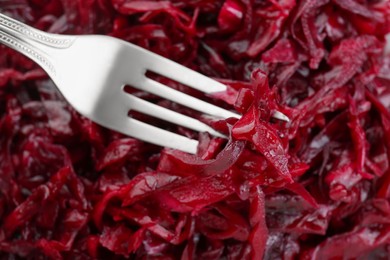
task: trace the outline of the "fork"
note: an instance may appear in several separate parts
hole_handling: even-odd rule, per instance
[[[240,118],[240,115],[193,97],[164,85],[146,76],[148,70],[208,94],[227,90],[226,86],[212,79],[156,54],[137,46],[124,41],[107,36],[92,35],[76,36],[52,34],[38,30],[0,13],[0,42],[28,57],[42,67],[53,81],[64,97],[80,114],[103,126],[144,141],[162,146],[181,150],[190,153],[196,153],[198,141],[148,124],[128,116],[129,111],[135,111],[179,125],[196,131],[207,132],[218,137],[225,136],[198,120],[148,102],[124,91],[124,87],[128,85],[164,98],[206,114],[226,119],[230,117]],[[283,113],[277,112],[273,116],[282,120],[289,120]]]

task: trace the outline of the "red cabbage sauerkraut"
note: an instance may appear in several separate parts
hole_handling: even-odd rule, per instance
[[[105,34],[136,44],[225,83],[228,91],[207,96],[157,75],[152,75],[165,84],[223,107],[243,114],[241,120],[210,118],[158,97],[136,90],[131,93],[146,100],[200,119],[228,136],[228,140],[213,137],[206,133],[196,133],[144,115],[132,115],[155,125],[200,141],[198,155],[191,155],[175,150],[158,147],[103,128],[81,116],[65,101],[43,70],[27,58],[4,46],[0,47],[0,259],[278,259],[389,259],[390,248],[390,59],[386,49],[385,35],[390,31],[390,3],[386,0],[175,0],[167,1],[107,0],[0,0],[1,12],[45,31],[62,34]],[[275,111],[281,111],[290,118],[290,122],[282,122],[271,117]]]

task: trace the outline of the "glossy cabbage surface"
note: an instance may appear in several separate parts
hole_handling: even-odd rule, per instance
[[[231,110],[244,114],[240,120],[211,118],[141,91],[133,90],[133,94],[160,105],[200,119],[230,137],[226,140],[212,137],[206,133],[197,133],[139,114],[133,116],[166,129],[200,140],[198,155],[192,155],[151,145],[103,128],[82,117],[69,106],[43,71],[33,62],[4,46],[0,46],[0,259],[264,259],[388,259],[390,254],[390,65],[389,47],[385,53],[385,36],[390,30],[390,3],[385,0],[184,0],[158,1],[111,0],[0,0],[1,12],[48,32],[64,34],[106,34],[134,43],[223,82],[228,86],[228,91],[207,96],[164,78],[152,75],[165,84]],[[288,123],[271,118],[276,109],[292,119]]]

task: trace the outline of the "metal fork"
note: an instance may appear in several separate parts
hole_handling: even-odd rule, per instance
[[[112,37],[95,35],[79,36],[74,36],[51,34],[38,30],[4,15],[0,13],[0,42],[27,56],[41,66],[54,82],[65,98],[79,113],[101,125],[141,140],[162,146],[178,149],[191,153],[196,153],[198,141],[150,125],[128,116],[130,110],[137,111],[196,131],[207,132],[216,136],[223,137],[223,135],[198,120],[148,102],[124,91],[124,86],[129,85],[141,90],[148,92],[209,115],[225,118],[233,117],[240,118],[238,114],[221,108],[173,89],[145,76],[147,70],[156,73],[206,93],[212,93],[226,90],[226,86],[218,82],[174,62],[134,45]],[[287,119],[282,113],[275,113],[275,117],[283,120]]]

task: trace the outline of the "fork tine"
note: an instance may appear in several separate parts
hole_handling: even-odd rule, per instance
[[[142,49],[146,56],[153,56],[149,59],[145,59],[146,66],[149,70],[174,80],[190,87],[196,89],[205,93],[213,93],[217,92],[226,91],[227,87],[223,84],[202,74],[190,69],[175,62],[171,60],[165,58],[152,52]],[[289,122],[289,118],[285,115],[278,111],[274,112],[273,117],[282,121]],[[226,118],[229,117],[234,117],[239,118],[240,116],[236,114],[231,116],[231,114],[228,116],[221,116]]]
[[[272,117],[274,117],[276,119],[287,122],[291,122],[290,121],[289,117],[288,117],[284,114],[279,111],[275,111],[272,115]]]
[[[223,84],[197,72],[170,60],[163,57],[155,54],[151,52],[147,51],[147,55],[154,56],[149,59],[145,59],[147,69],[154,72],[167,77],[190,87],[196,89],[205,93],[211,93],[224,91],[228,88]]]
[[[196,131],[203,132],[208,132],[213,135],[218,137],[225,138],[227,137],[205,124],[200,121],[193,118],[168,109],[151,103],[137,97],[133,95],[125,93],[128,99],[129,99],[130,109],[136,111],[158,118],[175,124],[183,126]]]
[[[140,121],[133,118],[127,118],[121,121],[121,124],[116,127],[115,126],[115,130],[138,139],[161,146],[170,148],[177,149],[190,153],[195,154],[197,151],[198,141],[159,128],[145,123]]]
[[[232,112],[211,104],[199,99],[193,97],[184,93],[171,88],[164,85],[158,82],[148,78],[144,78],[143,80],[135,83],[134,85],[140,89],[172,101],[182,105],[193,109],[210,115],[219,117],[223,118],[227,118],[231,117],[240,118],[241,116]]]

